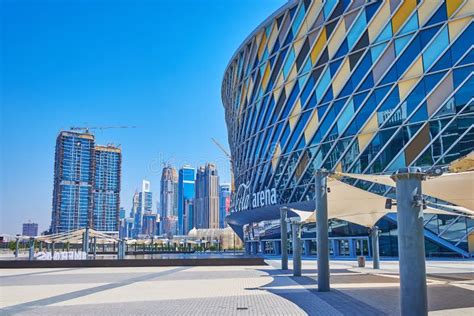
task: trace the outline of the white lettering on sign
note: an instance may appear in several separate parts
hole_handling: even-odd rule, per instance
[[[267,189],[258,192],[250,193],[250,186],[247,182],[247,184],[241,184],[238,189],[233,200],[233,208],[235,212],[272,205],[277,204],[277,194],[275,188]]]

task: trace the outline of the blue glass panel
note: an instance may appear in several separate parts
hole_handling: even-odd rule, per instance
[[[383,42],[383,41],[391,39],[392,35],[392,30],[391,23],[387,23],[387,24],[383,30],[374,42],[375,43]]]
[[[431,25],[442,22],[447,20],[447,13],[446,6],[446,2],[443,2],[442,4],[435,13],[425,25],[426,26]]]
[[[453,77],[454,79],[454,87],[458,87],[466,78],[474,72],[474,66],[465,66],[467,67],[463,67],[454,69]]]
[[[325,92],[331,80],[331,77],[329,67],[327,67],[321,79],[316,88],[316,94],[317,100],[321,100],[324,92]]]
[[[314,80],[312,76],[310,76],[308,81],[307,81],[306,85],[303,90],[300,96],[301,102],[301,103],[304,107],[306,101],[314,86]]]
[[[334,7],[337,3],[339,1],[335,0],[328,0],[324,5],[324,9],[323,7],[324,13],[324,17],[327,18],[328,18],[332,11]]]
[[[426,102],[424,102],[420,107],[413,115],[410,119],[409,122],[411,123],[425,121],[428,119],[428,115],[427,111]]]
[[[377,10],[382,2],[381,1],[377,1],[370,4],[365,8],[366,14],[366,20],[367,22],[370,21],[370,20]]]
[[[473,42],[472,35],[473,33],[474,35],[474,24],[470,22],[470,24],[457,39],[451,48],[452,59],[454,63],[462,57],[471,47]]]
[[[405,155],[404,151],[401,151],[397,158],[394,160],[388,168],[387,171],[393,171],[391,172],[398,170],[398,169],[406,167],[405,156]]]
[[[350,30],[347,35],[347,42],[349,49],[350,51],[356,43],[360,36],[364,31],[367,24],[366,16],[365,11],[362,11],[354,22]]]
[[[410,34],[396,39],[395,42],[395,49],[397,57],[400,53],[401,53],[403,49],[408,43],[410,41],[414,34]]]
[[[418,29],[418,15],[416,11],[414,11],[410,18],[402,28],[399,33],[400,34],[405,34]]]
[[[295,57],[295,54],[294,49],[291,49],[284,66],[283,71],[285,78],[286,78],[291,69],[291,68],[293,65]]]
[[[346,56],[348,52],[348,47],[347,42],[348,41],[344,40],[341,45],[337,52],[333,58],[337,58],[341,57]]]
[[[342,114],[338,120],[337,123],[338,130],[342,132],[345,128],[354,115],[354,108],[353,101],[352,98],[344,110]]]
[[[330,74],[334,76],[339,68],[343,60],[343,58],[340,58],[330,63]]]
[[[448,32],[447,27],[444,27],[428,47],[423,54],[423,59],[424,69],[427,70],[433,63],[440,56],[442,52],[449,44],[449,36]]]
[[[380,44],[371,48],[371,51],[372,61],[374,64],[376,60],[385,49],[388,44],[388,42],[387,42]]]
[[[292,28],[292,32],[295,34],[297,31],[301,23],[302,22],[305,15],[305,10],[303,5],[301,5],[298,11],[298,13],[295,18],[293,22]]]
[[[332,87],[330,86],[325,95],[322,101],[321,102],[321,103],[325,103],[330,102],[333,98],[333,96]]]

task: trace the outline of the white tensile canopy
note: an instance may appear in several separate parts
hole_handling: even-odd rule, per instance
[[[40,241],[48,243],[61,243],[82,244],[83,234],[86,230],[85,228],[73,231],[51,235],[47,235],[35,237],[35,241]],[[118,240],[110,236],[101,232],[93,230],[94,229],[89,229],[89,238],[94,238],[95,237],[98,243],[113,243]]]
[[[470,215],[474,215],[474,171],[465,171],[467,172],[452,173],[448,173],[435,177],[428,178],[422,182],[422,193],[440,199],[467,209]],[[390,186],[395,188],[395,182],[391,179],[390,175],[372,175],[358,174],[340,173],[339,175]]]
[[[339,219],[344,220],[364,226],[371,227],[381,218],[388,213],[393,211],[385,208],[386,198],[380,195],[372,193],[345,183],[330,177],[328,180],[328,187],[330,192],[328,194],[328,219]],[[312,212],[296,210],[291,209],[294,213],[298,214],[302,222],[310,223],[311,222],[316,222],[316,211]],[[450,212],[428,207],[423,212],[434,214],[454,214]]]

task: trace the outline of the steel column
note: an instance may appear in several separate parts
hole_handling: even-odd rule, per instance
[[[289,210],[285,207],[281,207],[283,208],[280,208],[280,215],[281,237],[281,248],[280,246],[281,254],[281,269],[283,270],[287,270],[288,268],[288,253],[287,246],[288,248],[287,233],[287,210]]]
[[[426,276],[425,255],[424,234],[422,200],[422,189],[421,182],[424,178],[424,174],[419,169],[411,168],[405,168],[397,171],[392,177],[396,182],[397,213],[398,233],[399,266],[400,274],[400,305],[401,315],[405,316],[410,315],[428,315],[428,307]]]
[[[328,223],[327,194],[327,171],[323,170],[317,170],[315,176],[315,193],[317,237],[317,265],[318,287],[318,291],[322,292],[326,292],[330,290],[329,252]]]
[[[302,253],[301,240],[301,236],[300,223],[296,220],[291,223],[292,233],[293,258],[293,275],[296,276],[301,276],[301,261]]]

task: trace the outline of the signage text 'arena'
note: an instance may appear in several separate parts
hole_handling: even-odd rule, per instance
[[[234,203],[234,211],[243,211],[249,209],[258,208],[271,205],[275,205],[277,203],[276,188],[267,189],[257,192],[251,194],[250,189],[248,184],[241,184],[238,188]]]

